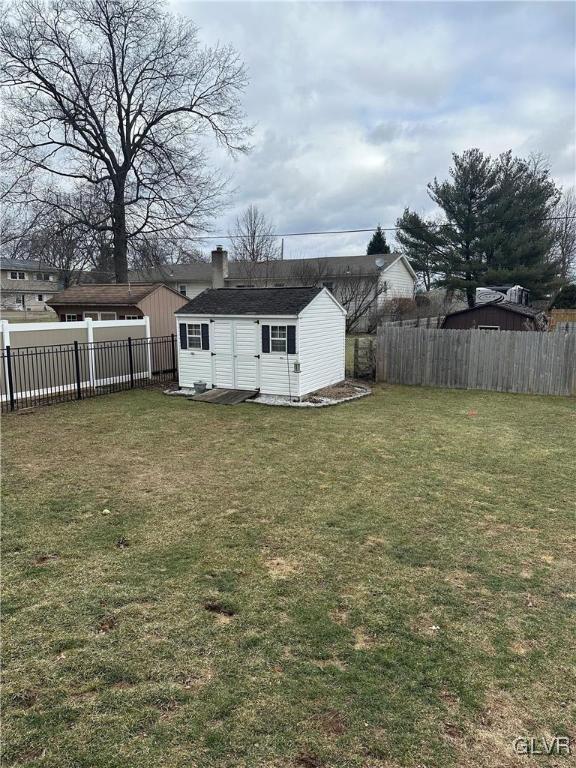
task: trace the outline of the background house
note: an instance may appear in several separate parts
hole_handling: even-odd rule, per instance
[[[0,266],[1,297],[0,302],[2,309],[17,310],[44,311],[48,309],[47,302],[53,295],[63,287],[58,270],[36,261],[27,261],[12,259],[2,259]]]
[[[326,287],[345,308],[352,326],[347,330],[366,330],[374,321],[374,317],[385,300],[393,298],[414,298],[416,276],[407,259],[398,253],[344,257],[326,257],[303,259],[274,260],[257,262],[229,260],[226,251],[219,247],[212,252],[211,263],[201,262],[165,266],[147,271],[133,273],[134,279],[147,279],[160,280],[188,298],[193,298],[208,288],[233,287],[239,288],[286,287],[300,287],[311,286]]]
[[[130,283],[128,284],[88,284],[72,286],[54,295],[49,304],[58,315],[60,321],[69,322],[90,318],[94,320],[130,320],[148,316],[150,321],[150,333],[152,337],[165,336],[174,333],[174,313],[187,303],[187,299],[162,283]]]

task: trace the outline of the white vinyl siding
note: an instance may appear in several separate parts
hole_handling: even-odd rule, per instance
[[[171,287],[189,300],[194,298],[205,290],[212,287],[211,283],[200,283],[194,282],[190,283],[182,282],[170,283]]]
[[[382,272],[380,279],[386,283],[386,292],[381,294],[380,300],[384,301],[391,298],[413,298],[415,289],[415,280],[402,259],[400,258],[387,269]]]
[[[345,314],[327,293],[323,292],[302,311],[299,321],[299,338],[298,357],[301,365],[300,382],[300,394],[304,395],[343,380],[345,376]]]

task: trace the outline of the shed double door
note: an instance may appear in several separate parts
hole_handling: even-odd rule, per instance
[[[252,320],[241,320],[217,319],[212,323],[213,345],[213,382],[216,387],[251,390],[259,388],[259,325]]]

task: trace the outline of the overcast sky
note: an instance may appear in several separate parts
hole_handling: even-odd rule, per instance
[[[214,225],[218,233],[227,231],[235,215],[253,202],[271,218],[280,232],[391,226],[406,205],[421,212],[433,212],[425,187],[434,176],[446,177],[452,153],[476,146],[493,155],[510,148],[522,157],[537,151],[548,157],[556,180],[567,187],[575,182],[575,5],[570,2],[344,2],[212,2],[176,2],[177,10],[195,20],[204,43],[233,43],[246,62],[251,80],[244,102],[250,121],[256,124],[251,155],[234,162],[221,158],[223,167],[233,177],[233,205]],[[365,252],[366,235],[285,239],[285,256],[344,255]]]

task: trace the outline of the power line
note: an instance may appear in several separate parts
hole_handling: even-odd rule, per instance
[[[372,233],[376,231],[376,227],[366,228],[296,232],[274,233],[261,234],[260,237],[268,237],[277,238],[307,236],[352,234],[361,233]],[[175,239],[192,240],[229,240],[235,238],[249,238],[254,236],[250,234],[223,234],[219,235],[193,235],[189,236],[185,235],[179,236]],[[530,219],[508,219],[506,220],[500,220],[484,221],[478,222],[476,226],[484,226],[501,224],[530,223]],[[421,226],[413,225],[413,229],[448,228],[455,226],[449,223],[435,223],[425,223]],[[576,219],[576,215],[570,216],[559,216],[539,218],[536,224],[545,221],[553,221],[571,219]],[[397,231],[404,228],[397,226],[379,227],[382,232],[390,232]]]

